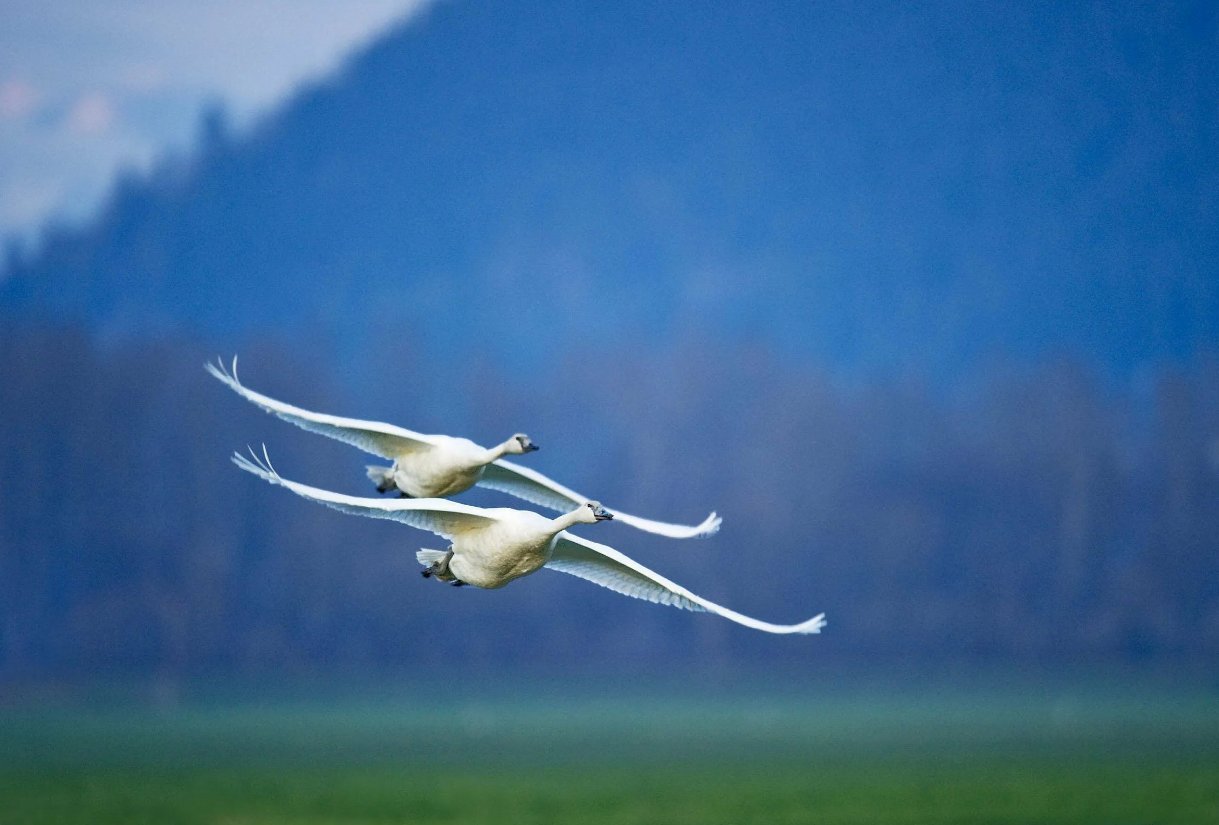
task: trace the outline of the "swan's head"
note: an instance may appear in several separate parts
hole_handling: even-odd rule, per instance
[[[538,445],[534,444],[527,434],[518,433],[508,440],[507,445],[506,453],[511,454],[522,454],[535,451],[541,448]]]
[[[578,513],[580,522],[591,523],[608,520],[612,520],[613,515],[602,507],[601,502],[591,501],[579,508]]]

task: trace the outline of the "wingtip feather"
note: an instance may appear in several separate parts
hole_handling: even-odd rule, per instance
[[[211,375],[232,388],[236,389],[240,387],[240,383],[237,378],[237,360],[235,355],[232,361],[231,367],[227,366],[221,356],[217,356],[215,363],[210,361],[206,362],[204,366],[206,371]]]
[[[700,538],[706,538],[714,535],[719,532],[722,522],[722,518],[718,516],[716,512],[712,511],[709,515],[698,527],[695,537]]]
[[[235,450],[230,460],[241,469],[259,477],[272,484],[283,485],[283,480],[271,463],[264,443],[262,447],[262,454],[261,458],[252,446],[246,445],[250,458]]]
[[[796,626],[793,632],[804,634],[819,634],[827,624],[824,613],[821,613],[816,616]]]

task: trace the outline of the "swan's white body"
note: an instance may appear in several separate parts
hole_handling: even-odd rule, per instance
[[[551,519],[532,512],[503,508],[485,509],[441,499],[378,499],[349,496],[282,479],[266,459],[234,455],[234,462],[241,468],[301,496],[353,515],[396,520],[451,540],[451,554],[422,549],[416,556],[426,567],[447,558],[448,578],[483,588],[495,589],[544,567],[574,575],[628,596],[694,611],[710,612],[753,629],[779,634],[817,634],[825,624],[824,613],[795,625],[780,625],[754,619],[699,597],[610,547],[583,539],[566,531],[576,523],[589,523],[607,516],[595,502],[586,502],[572,511]]]
[[[536,449],[524,435],[518,435],[493,448],[483,448],[469,439],[418,433],[391,424],[341,417],[304,410],[251,390],[238,382],[235,357],[230,371],[221,363],[205,365],[208,372],[258,407],[304,429],[356,446],[364,451],[394,461],[390,467],[370,466],[367,473],[381,491],[394,487],[414,498],[448,498],[476,485],[506,493],[558,512],[566,512],[589,499],[534,470],[503,460],[503,455],[518,454]],[[616,519],[642,530],[674,538],[706,537],[718,532],[721,520],[714,511],[699,525],[683,525],[652,520],[606,508]]]
[[[448,569],[456,580],[487,589],[500,588],[517,578],[536,571],[550,561],[556,537],[561,527],[556,519],[549,519],[536,513],[506,508],[497,508],[484,511],[489,517],[486,524],[455,534],[452,539],[453,555],[448,563]]]
[[[394,487],[411,497],[420,498],[443,498],[455,495],[474,486],[482,479],[486,466],[503,454],[496,449],[486,449],[467,439],[438,435],[430,437],[432,441],[427,448],[400,453],[394,456],[394,464],[390,468],[369,467],[369,476],[375,480],[383,476],[392,479]]]

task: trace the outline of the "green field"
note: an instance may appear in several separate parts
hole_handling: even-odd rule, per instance
[[[191,701],[158,711],[124,703],[0,708],[0,822],[7,823],[547,823],[1219,823],[1219,698],[1209,692],[1000,690],[915,693],[902,696],[868,690],[771,696],[756,692],[680,697],[673,691],[641,691],[634,697],[575,698],[515,685],[501,701],[479,700],[476,691],[437,700],[433,692],[355,700]]]

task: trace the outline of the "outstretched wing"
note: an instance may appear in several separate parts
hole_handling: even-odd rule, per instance
[[[237,377],[237,357],[233,358],[231,371],[218,359],[216,364],[206,363],[205,370],[236,392],[265,411],[275,415],[303,429],[347,443],[377,456],[390,459],[431,446],[437,440],[434,436],[417,433],[391,424],[336,416],[310,411],[290,405],[249,389],[240,383]]]
[[[494,521],[494,517],[480,508],[442,499],[376,499],[351,496],[321,489],[285,479],[273,468],[264,448],[261,458],[251,450],[252,459],[235,452],[231,459],[238,467],[276,485],[282,486],[303,497],[349,514],[397,521],[419,529],[428,531],[447,539],[452,539],[456,534],[473,527],[484,526]]]
[[[636,598],[689,610],[713,613],[750,628],[776,634],[818,634],[825,623],[824,613],[795,625],[779,625],[754,619],[711,602],[674,583],[610,547],[563,532],[559,535],[551,558],[546,567],[583,578],[619,593]]]
[[[566,512],[587,502],[589,498],[581,495],[529,468],[500,459],[487,466],[478,484],[560,512]],[[700,525],[684,525],[662,522],[630,515],[608,506],[604,508],[613,515],[615,519],[645,531],[673,538],[707,537],[719,531],[721,520],[713,511]]]

